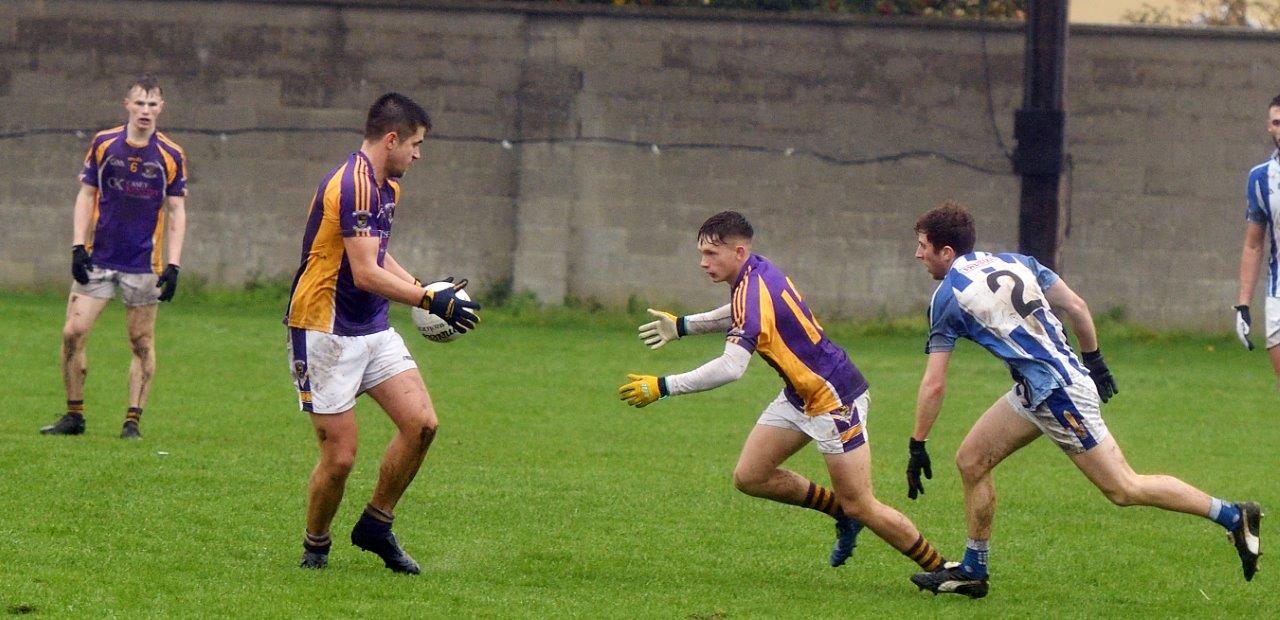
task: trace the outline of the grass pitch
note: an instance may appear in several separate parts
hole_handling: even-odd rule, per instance
[[[623,407],[614,394],[626,371],[669,373],[688,369],[720,353],[719,337],[690,338],[651,353],[634,335],[640,317],[573,311],[490,311],[478,332],[444,346],[417,338],[402,307],[392,317],[419,362],[440,415],[440,435],[397,511],[396,533],[424,568],[417,578],[391,574],[374,556],[347,545],[347,533],[370,493],[392,425],[367,398],[360,402],[361,451],[334,528],[335,544],[327,571],[298,570],[306,481],[317,454],[309,421],[296,408],[279,320],[284,302],[271,294],[225,296],[181,294],[159,312],[157,381],[142,422],[143,442],[121,442],[127,351],[120,305],[109,306],[90,340],[85,437],[40,437],[36,430],[63,412],[58,352],[64,302],[61,296],[9,294],[0,299],[0,327],[5,335],[0,389],[0,611],[52,616],[591,617],[1036,616],[1251,617],[1280,611],[1280,559],[1265,556],[1255,581],[1244,583],[1234,550],[1211,521],[1146,508],[1113,508],[1048,441],[1041,439],[996,470],[1000,504],[992,553],[992,595],[980,602],[920,594],[906,580],[916,567],[867,531],[849,564],[836,570],[824,564],[833,534],[830,520],[810,511],[746,497],[732,489],[730,474],[743,438],[781,383],[758,359],[743,380],[709,393],[669,399],[640,411]],[[1254,499],[1280,515],[1278,398],[1263,354],[1245,352],[1226,337],[1156,337],[1114,327],[1103,332],[1103,346],[1121,389],[1104,414],[1135,470],[1175,474],[1217,496]],[[973,345],[961,345],[953,361],[947,402],[930,443],[935,473],[922,500],[907,501],[903,474],[915,392],[924,363],[922,332],[831,324],[828,332],[853,355],[872,383],[871,431],[878,496],[908,514],[943,552],[958,558],[964,543],[961,489],[950,457],[972,421],[1010,383],[1001,364]],[[805,449],[788,466],[826,483],[816,450]],[[1263,549],[1274,547],[1280,521],[1263,520]]]

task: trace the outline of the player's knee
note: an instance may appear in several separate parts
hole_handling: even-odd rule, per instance
[[[154,345],[154,340],[152,334],[131,334],[130,337],[131,348],[135,357],[146,358],[150,356],[153,351]]]
[[[355,451],[351,450],[332,453],[327,455],[323,462],[323,466],[327,475],[336,480],[345,480],[354,467],[355,461]]]
[[[418,426],[416,435],[418,439],[420,450],[425,451],[433,442],[438,430],[438,421],[433,417],[422,421]]]
[[[1141,503],[1139,490],[1136,485],[1129,481],[1118,481],[1099,488],[1106,498],[1118,507],[1125,507],[1137,505]]]
[[[955,462],[958,470],[963,480],[968,481],[973,481],[978,480],[985,476],[990,470],[988,460],[976,451],[962,449],[956,453]]]
[[[847,517],[853,518],[865,524],[869,521],[873,520],[877,512],[879,502],[869,495],[862,494],[856,495],[844,494],[846,495],[839,495],[838,499],[841,510]]]
[[[759,494],[759,490],[765,483],[768,479],[768,475],[762,475],[758,472],[749,468],[743,467],[736,467],[733,473],[733,486],[739,491],[746,494],[755,496]]]
[[[87,335],[87,330],[81,326],[68,322],[64,327],[62,333],[63,342],[66,347],[70,349],[75,349],[81,347]]]

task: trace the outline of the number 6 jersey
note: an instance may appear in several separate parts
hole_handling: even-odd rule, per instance
[[[1055,389],[1081,382],[1092,387],[1088,372],[1073,352],[1061,323],[1050,309],[1043,292],[1059,280],[1058,275],[1032,257],[1011,253],[995,254],[976,252],[957,258],[933,295],[929,311],[931,327],[925,353],[952,351],[958,338],[969,338],[1008,364],[1014,380],[1026,386],[1031,407],[1036,407]]]

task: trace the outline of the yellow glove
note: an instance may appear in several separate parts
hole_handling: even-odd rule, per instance
[[[628,374],[629,382],[621,386],[618,391],[620,399],[633,406],[641,408],[667,396],[665,388],[665,382],[659,377],[650,375]]]
[[[659,320],[644,324],[639,327],[639,336],[644,343],[652,349],[657,349],[671,341],[679,338],[683,335],[680,328],[681,319],[670,313],[650,308],[646,311]]]

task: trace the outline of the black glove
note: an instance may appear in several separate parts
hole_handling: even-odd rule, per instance
[[[1116,383],[1099,349],[1091,352],[1086,352],[1082,354],[1084,364],[1089,371],[1090,376],[1095,384],[1101,400],[1105,403],[1114,395],[1119,393]]]
[[[159,277],[157,281],[156,288],[163,288],[159,296],[159,301],[165,302],[170,301],[173,297],[177,286],[180,267],[170,262]]]
[[[472,311],[481,309],[480,303],[459,298],[456,294],[467,286],[469,280],[465,278],[449,287],[434,291],[426,290],[418,306],[442,319],[460,333],[465,333],[469,330],[475,328],[480,318]],[[450,276],[443,281],[452,283],[454,278]]]
[[[1251,328],[1251,322],[1250,307],[1246,304],[1233,306],[1237,313],[1236,320],[1236,332],[1239,340],[1246,349],[1251,351],[1254,350],[1254,346],[1249,337]]]
[[[932,479],[931,462],[926,447],[926,441],[918,440],[911,438],[909,444],[909,459],[907,469],[908,497],[913,500],[924,493],[924,488],[920,477],[922,472],[927,479]]]
[[[92,261],[89,253],[83,244],[75,244],[72,249],[72,261],[71,265],[73,278],[76,282],[82,285],[88,284],[89,280],[89,272],[92,267]]]

